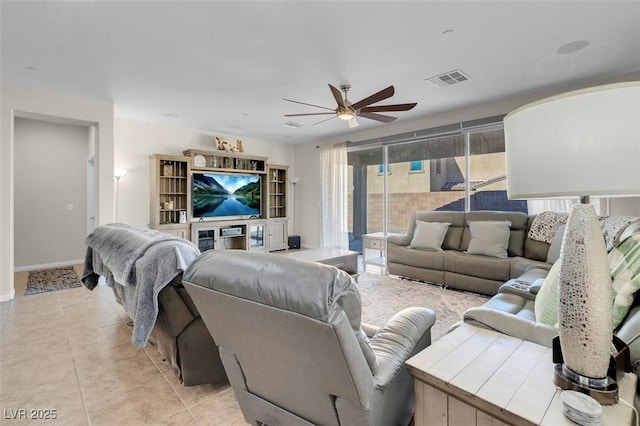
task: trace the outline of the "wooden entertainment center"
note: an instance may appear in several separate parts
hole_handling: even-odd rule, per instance
[[[150,208],[150,228],[160,230],[190,240],[203,251],[211,249],[236,249],[260,251],[274,251],[288,248],[288,228],[287,205],[288,166],[268,164],[267,157],[253,156],[236,152],[189,149],[183,152],[183,156],[156,154],[150,156],[151,187]],[[260,214],[255,217],[236,219],[238,218],[194,219],[192,201],[193,172],[206,172],[236,175],[260,176],[261,189],[260,204]]]

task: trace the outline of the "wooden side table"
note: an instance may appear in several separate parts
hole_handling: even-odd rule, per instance
[[[382,267],[382,274],[386,276],[387,270],[387,258],[386,254],[387,250],[387,243],[386,238],[390,235],[395,235],[390,233],[376,232],[377,233],[362,234],[363,246],[363,271],[366,271],[367,264]],[[372,256],[368,256],[367,250],[373,250],[375,254]]]
[[[553,384],[552,349],[468,324],[464,324],[407,361],[408,370],[415,380],[416,425],[504,425],[508,424],[525,425],[576,425],[563,415],[560,395],[562,391]],[[604,425],[632,425],[633,410],[622,403],[604,407]],[[619,397],[633,405],[637,379],[636,375],[627,373],[619,383]]]

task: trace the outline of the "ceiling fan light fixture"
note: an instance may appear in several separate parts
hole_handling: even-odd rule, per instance
[[[355,115],[354,112],[348,109],[341,109],[337,111],[337,117],[341,119],[347,121],[353,119]]]
[[[389,86],[355,103],[350,102],[347,97],[347,93],[350,89],[350,85],[341,85],[339,89],[328,83],[331,92],[337,104],[337,108],[334,109],[308,103],[282,98],[286,101],[331,111],[332,112],[322,112],[291,114],[285,114],[285,117],[309,116],[324,115],[331,115],[331,117],[313,124],[314,126],[337,117],[342,120],[348,122],[349,127],[355,127],[359,125],[355,117],[361,117],[385,123],[389,123],[397,118],[388,115],[380,114],[380,112],[409,111],[417,105],[416,103],[395,104],[387,105],[373,105],[394,95],[394,86]]]

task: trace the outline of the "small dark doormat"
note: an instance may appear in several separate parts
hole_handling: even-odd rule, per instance
[[[77,274],[72,266],[64,266],[66,267],[61,267],[42,270],[29,271],[27,286],[24,294],[28,295],[78,287],[82,286]]]

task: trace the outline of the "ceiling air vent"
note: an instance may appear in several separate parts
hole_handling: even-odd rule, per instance
[[[282,123],[281,126],[291,128],[298,128],[303,127],[303,124],[301,124],[296,122],[288,121],[289,122]]]
[[[463,82],[469,80],[470,78],[460,70],[454,70],[434,77],[428,78],[427,81],[433,85],[437,87],[444,87]]]

